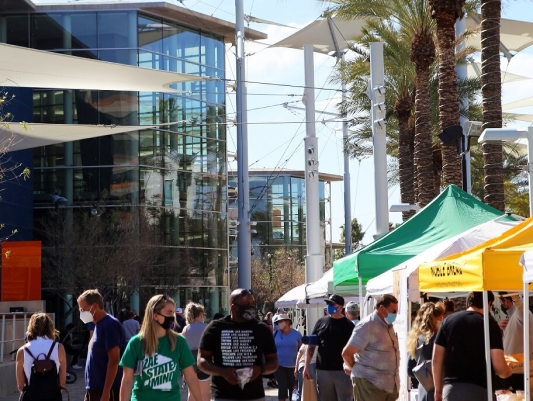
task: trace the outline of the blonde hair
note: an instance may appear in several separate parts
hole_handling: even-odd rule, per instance
[[[37,313],[33,314],[30,318],[26,333],[26,336],[29,341],[37,339],[39,337],[47,337],[51,339],[55,338],[59,335],[59,331],[55,330],[54,323],[50,317],[46,313],[42,312]]]
[[[425,336],[424,341],[426,345],[429,341],[438,330],[437,323],[437,318],[444,315],[445,310],[443,302],[434,303],[432,302],[425,302],[420,308],[409,333],[407,345],[407,350],[411,358],[415,358],[418,340],[421,335]]]
[[[143,353],[147,356],[151,356],[155,354],[158,346],[157,327],[158,323],[154,320],[154,313],[160,313],[163,308],[170,302],[175,308],[175,303],[173,299],[165,295],[162,294],[153,296],[148,302],[146,307],[142,325],[140,329],[139,335],[143,345]],[[177,341],[177,335],[179,335],[170,328],[167,332],[171,350],[174,351]]]
[[[189,324],[193,323],[196,318],[203,314],[205,315],[205,307],[200,304],[192,302],[190,302],[186,305],[184,313],[185,315],[186,323]]]

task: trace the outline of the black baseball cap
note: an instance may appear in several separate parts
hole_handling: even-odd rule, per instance
[[[328,304],[335,304],[339,305],[344,306],[345,302],[344,298],[341,296],[336,294],[332,294],[329,298],[324,301]]]

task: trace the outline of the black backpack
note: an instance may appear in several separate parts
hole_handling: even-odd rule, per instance
[[[59,377],[57,367],[55,361],[51,360],[50,357],[54,347],[58,341],[54,340],[45,359],[38,359],[42,353],[35,357],[27,347],[23,348],[33,359],[29,384],[26,384],[21,399],[25,401],[41,401],[53,399],[61,400],[61,389],[59,381]]]

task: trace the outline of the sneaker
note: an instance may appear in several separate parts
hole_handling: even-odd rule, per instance
[[[74,365],[73,365],[70,367],[74,370],[79,370],[84,369],[84,367],[76,364]]]

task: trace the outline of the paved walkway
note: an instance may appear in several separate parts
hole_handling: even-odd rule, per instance
[[[85,371],[81,370],[76,372],[78,378],[76,382],[72,384],[67,384],[66,387],[70,395],[70,401],[83,401],[85,392],[84,379],[84,372]],[[264,380],[265,392],[266,396],[265,401],[277,401],[277,389],[273,389],[266,386],[266,380]],[[16,392],[12,394],[4,397],[0,397],[0,401],[18,401],[20,393]],[[183,401],[187,401],[187,389],[183,389],[181,399]],[[67,400],[66,396],[64,396],[63,400]]]

